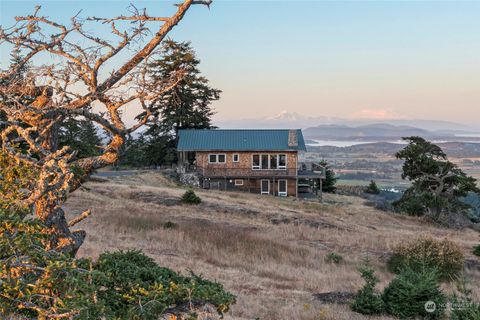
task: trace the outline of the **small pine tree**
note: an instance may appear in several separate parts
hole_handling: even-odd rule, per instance
[[[372,181],[370,183],[365,190],[366,193],[373,194],[380,194],[381,191],[380,190],[374,180],[370,180]]]
[[[375,287],[379,280],[374,274],[374,271],[368,264],[359,269],[362,277],[365,281],[365,285],[355,294],[353,301],[351,305],[352,310],[356,312],[368,315],[372,315],[381,314],[384,310],[384,303],[379,294],[375,292]]]
[[[434,269],[426,266],[419,270],[414,270],[408,267],[404,268],[397,277],[393,279],[385,289],[382,296],[385,305],[385,309],[388,314],[404,319],[412,319],[416,318],[429,319],[434,319],[441,318],[444,312],[444,308],[440,308],[446,301],[446,297],[441,291],[438,278],[438,272]],[[434,311],[426,310],[425,305],[428,301],[432,301],[437,307]]]
[[[182,203],[189,204],[199,204],[202,202],[201,198],[196,195],[194,191],[190,189],[191,190],[187,190],[183,195],[181,199]]]
[[[331,193],[335,193],[336,189],[336,183],[338,179],[335,175],[334,171],[330,168],[327,161],[326,160],[322,160],[319,164],[324,167],[325,167],[325,178],[322,183],[322,191],[324,192]]]

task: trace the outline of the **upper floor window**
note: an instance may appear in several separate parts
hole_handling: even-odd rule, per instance
[[[233,160],[232,158],[233,162],[239,162],[239,154],[233,154]]]
[[[260,169],[260,155],[256,154],[252,155],[252,169]]]
[[[286,154],[252,154],[252,169],[272,170],[279,169],[286,169],[287,165],[287,158]]]
[[[209,154],[209,163],[225,163],[226,161],[226,155],[224,154]]]

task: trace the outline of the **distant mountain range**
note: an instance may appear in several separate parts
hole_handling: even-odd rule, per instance
[[[347,128],[355,128],[372,125],[376,126],[381,125],[391,125],[398,128],[385,128],[383,132],[402,131],[406,131],[415,129],[419,130],[434,131],[438,134],[452,135],[457,134],[467,134],[480,132],[480,128],[472,128],[462,124],[447,121],[414,119],[410,120],[402,119],[385,120],[371,119],[350,119],[330,117],[315,117],[307,116],[294,112],[282,111],[277,115],[272,117],[229,120],[219,120],[214,123],[217,127],[224,128],[298,128],[303,129],[325,125],[344,126]],[[372,130],[381,130],[373,128]],[[410,127],[411,129],[405,128]]]
[[[318,139],[325,140],[336,139],[340,140],[347,139],[372,139],[376,140],[391,139],[396,139],[407,136],[418,136],[427,137],[438,136],[433,132],[409,126],[395,126],[390,124],[380,123],[378,124],[372,124],[354,127],[343,125],[320,125],[315,127],[311,127],[303,130],[304,136],[308,139]]]
[[[368,119],[350,119],[326,117],[315,117],[305,116],[295,112],[282,111],[277,115],[272,117],[219,121],[214,124],[221,128],[302,128],[305,139],[312,140],[363,141],[367,142],[390,141],[395,141],[407,136],[421,136],[431,140],[444,141],[469,141],[480,142],[480,128],[472,128],[465,125],[453,122],[437,120],[422,120],[396,119],[388,120]]]

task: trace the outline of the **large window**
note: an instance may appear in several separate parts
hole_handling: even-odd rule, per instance
[[[252,157],[252,169],[260,169],[260,155],[256,154],[255,153]]]
[[[270,169],[277,169],[278,165],[277,160],[278,162],[278,155],[270,155]]]
[[[287,165],[287,158],[286,154],[252,154],[252,169],[260,170],[267,170],[286,169]]]
[[[209,163],[225,163],[226,161],[226,155],[224,154],[209,154],[208,160],[209,158]]]
[[[287,159],[285,154],[279,154],[278,157],[278,168],[281,169],[286,169],[287,161]]]
[[[268,169],[269,167],[269,155],[263,154],[261,156],[261,169]]]

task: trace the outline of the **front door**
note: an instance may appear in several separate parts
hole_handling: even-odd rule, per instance
[[[270,192],[270,181],[268,180],[261,180],[261,194],[269,194]]]
[[[287,196],[287,180],[278,180],[278,195],[281,196]]]

